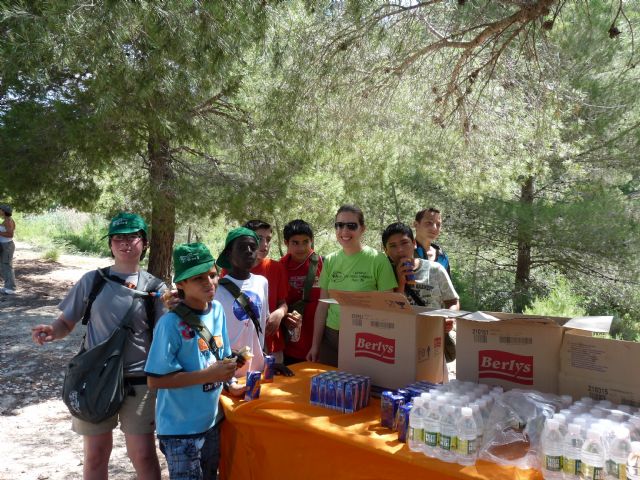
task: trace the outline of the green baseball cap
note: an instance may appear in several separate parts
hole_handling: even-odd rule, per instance
[[[133,213],[121,212],[111,219],[107,236],[111,236],[117,234],[123,234],[134,233],[142,230],[147,236],[147,225],[141,216]]]
[[[236,239],[243,236],[248,236],[254,238],[259,245],[260,240],[256,232],[252,230],[245,227],[239,227],[230,231],[227,235],[225,242],[225,246],[217,261],[217,265],[228,270],[231,268],[231,263],[228,257],[227,247]]]
[[[215,261],[209,249],[202,243],[190,243],[188,244],[180,244],[176,246],[173,252],[174,271],[175,273],[173,281],[177,283],[184,280],[203,273],[208,272],[215,263]]]

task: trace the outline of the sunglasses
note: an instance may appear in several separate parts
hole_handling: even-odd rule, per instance
[[[334,226],[336,230],[344,228],[346,228],[351,231],[354,231],[358,229],[359,225],[358,223],[354,222],[335,222]]]

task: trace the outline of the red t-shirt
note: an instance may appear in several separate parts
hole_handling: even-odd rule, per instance
[[[272,312],[287,299],[289,286],[287,276],[283,266],[279,262],[266,258],[252,269],[251,273],[266,277],[268,282],[269,307],[269,311]],[[285,345],[285,340],[283,334],[279,328],[273,335],[270,335],[265,338],[265,347],[268,352],[278,352],[283,350]]]
[[[297,359],[304,360],[312,345],[314,325],[314,318],[320,295],[319,279],[323,264],[321,256],[319,258],[315,278],[310,294],[310,302],[305,305],[300,338],[298,342],[287,343],[284,351],[286,355]],[[281,258],[280,262],[284,267],[288,278],[289,288],[289,294],[286,300],[290,310],[292,304],[302,299],[305,280],[310,266],[310,256],[306,261],[301,264],[294,262],[289,254]]]

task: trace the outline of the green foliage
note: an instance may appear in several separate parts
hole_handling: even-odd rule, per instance
[[[553,283],[550,292],[544,297],[539,297],[534,299],[530,307],[526,308],[524,314],[564,317],[572,318],[586,315],[586,311],[582,305],[584,299],[572,292],[568,281],[562,277],[558,277]]]
[[[50,262],[56,262],[58,261],[60,256],[60,252],[59,248],[55,247],[45,251],[43,255],[43,259]]]

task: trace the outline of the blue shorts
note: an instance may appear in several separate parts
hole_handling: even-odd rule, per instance
[[[201,435],[187,438],[165,437],[159,439],[160,449],[166,458],[171,480],[216,480],[220,453],[220,432],[218,424]]]

